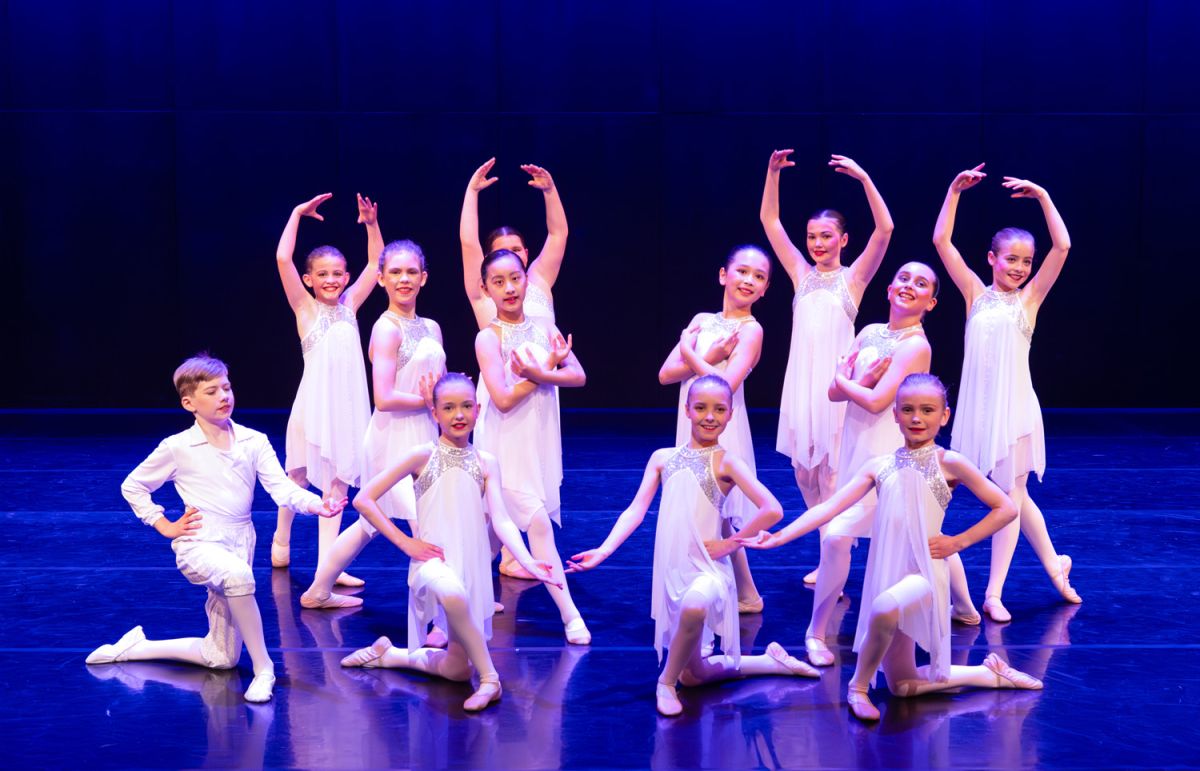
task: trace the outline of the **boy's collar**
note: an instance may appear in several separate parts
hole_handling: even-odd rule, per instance
[[[203,445],[209,443],[208,438],[200,427],[198,422],[194,422],[192,426],[186,431],[187,437],[188,445],[194,447]],[[230,427],[233,433],[233,439],[234,443],[250,440],[250,435],[240,430],[240,426],[230,419]]]

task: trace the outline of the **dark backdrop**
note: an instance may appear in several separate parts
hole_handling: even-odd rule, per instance
[[[563,399],[574,406],[667,406],[676,390],[657,385],[656,370],[692,313],[720,308],[717,268],[725,252],[742,241],[766,244],[756,217],[767,156],[776,147],[795,147],[798,166],[784,174],[784,222],[799,242],[810,210],[831,205],[849,214],[853,254],[871,230],[861,187],[823,166],[831,151],[853,156],[873,175],[898,224],[885,264],[863,303],[859,324],[885,317],[884,285],[900,262],[936,258],[928,240],[945,188],[957,170],[986,160],[991,180],[965,196],[956,241],[973,266],[984,271],[988,237],[1002,225],[1025,226],[1047,242],[1037,203],[1008,200],[997,182],[1005,174],[1031,178],[1051,190],[1075,244],[1064,274],[1039,317],[1033,352],[1034,378],[1046,406],[1196,406],[1195,391],[1179,380],[1191,350],[1177,345],[1195,295],[1197,149],[1200,4],[1175,0],[1062,2],[1015,0],[718,3],[677,0],[609,0],[605,2],[120,2],[0,0],[0,233],[8,330],[17,330],[2,385],[4,407],[174,405],[169,376],[179,359],[203,347],[230,361],[242,406],[288,406],[301,373],[300,345],[272,262],[275,242],[293,204],[332,190],[324,224],[304,221],[297,253],[326,242],[340,246],[361,269],[366,241],[354,222],[356,190],[379,200],[384,237],[417,239],[430,257],[430,277],[418,310],[442,322],[452,368],[473,371],[473,321],[462,291],[456,228],[463,187],[475,166],[496,154],[501,183],[482,194],[482,228],[514,223],[538,246],[545,235],[540,195],[525,186],[519,162],[542,164],[554,173],[570,219],[570,243],[556,295],[560,327],[572,332],[590,384]],[[782,270],[756,312],[767,330],[763,361],[746,386],[752,406],[776,406],[787,354],[792,290]],[[964,303],[949,283],[928,323],[936,371],[953,384],[959,377]],[[364,336],[386,301],[378,293],[360,313]]]

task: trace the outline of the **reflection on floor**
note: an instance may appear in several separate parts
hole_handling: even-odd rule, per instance
[[[5,414],[0,445],[0,478],[6,491],[0,581],[8,598],[0,639],[6,697],[0,710],[8,767],[113,767],[494,768],[935,767],[960,768],[1198,767],[1200,758],[1192,722],[1200,703],[1200,646],[1190,574],[1200,560],[1200,416],[1195,413],[1068,413],[1048,414],[1050,471],[1033,493],[1047,516],[1058,549],[1075,557],[1072,579],[1086,605],[1062,605],[1026,545],[1019,547],[1005,598],[1015,622],[954,628],[954,661],[977,663],[991,650],[1047,683],[1044,692],[985,691],[903,700],[875,691],[884,719],[875,727],[849,719],[844,701],[865,551],[857,551],[847,595],[835,619],[838,662],[818,681],[773,677],[681,691],[686,712],[675,720],[657,717],[652,706],[656,668],[649,617],[651,521],[604,567],[571,581],[595,639],[590,649],[567,646],[547,592],[526,582],[497,578],[498,597],[509,609],[496,620],[492,647],[505,690],[501,704],[476,717],[462,713],[469,687],[396,671],[342,669],[339,658],[383,634],[404,640],[407,559],[383,541],[368,546],[353,572],[367,580],[363,608],[337,612],[301,610],[297,601],[315,567],[315,522],[297,520],[291,570],[270,570],[267,554],[274,509],[260,490],[254,507],[258,524],[257,593],[280,678],[273,703],[253,707],[240,698],[250,676],[248,657],[238,670],[221,672],[161,662],[86,667],[85,653],[140,623],[157,638],[203,633],[203,594],[177,572],[167,543],[139,524],[119,497],[118,482],[163,436],[184,426],[181,414]],[[564,555],[597,545],[634,490],[649,451],[670,441],[673,420],[665,413],[569,413],[565,418]],[[775,639],[799,654],[813,595],[799,580],[816,562],[816,542],[810,538],[791,549],[750,558],[767,602],[764,615],[743,617],[743,649],[758,652]],[[774,415],[754,414],[761,476],[794,517],[801,505],[784,458],[772,452]],[[983,545],[964,555],[976,602],[981,604],[989,550]],[[964,523],[982,510],[965,490],[956,496],[947,521]],[[285,415],[243,413],[238,417],[280,439]]]

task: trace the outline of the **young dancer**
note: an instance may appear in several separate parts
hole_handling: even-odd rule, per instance
[[[361,471],[362,443],[370,413],[365,371],[355,313],[374,287],[378,273],[377,259],[384,246],[377,222],[377,206],[359,195],[359,222],[367,226],[369,263],[350,289],[346,258],[333,246],[320,246],[307,255],[304,275],[298,274],[293,259],[297,233],[302,216],[324,221],[317,208],[333,195],[323,194],[295,207],[280,238],[276,253],[277,265],[287,299],[296,317],[305,367],[287,425],[285,466],[290,477],[302,487],[313,484],[329,499],[342,499],[350,486],[358,486]],[[293,514],[289,508],[280,507],[271,550],[272,566],[283,567],[290,564],[290,542]],[[318,564],[326,557],[339,532],[341,516],[321,521],[318,531]],[[342,573],[336,581],[342,585],[361,586],[363,581]]]
[[[925,373],[908,375],[897,390],[893,416],[903,435],[903,446],[893,453],[868,460],[826,503],[818,504],[778,533],[762,533],[740,542],[750,548],[774,548],[794,540],[838,516],[873,490],[879,495],[863,589],[862,606],[853,649],[860,655],[846,695],[851,712],[862,720],[879,720],[880,714],[867,695],[881,664],[890,691],[901,698],[963,687],[1041,689],[1042,682],[1009,666],[994,653],[978,666],[957,666],[950,663],[949,565],[946,558],[991,535],[1017,516],[1013,502],[961,454],[944,451],[934,443],[939,429],[950,419],[944,385],[935,377]],[[955,537],[942,534],[941,530],[953,487],[962,482],[991,510],[980,521]],[[929,653],[930,664],[918,668],[915,659],[915,644]]]
[[[738,410],[730,384],[717,375],[705,375],[692,381],[684,398],[690,427],[688,440],[675,447],[653,452],[633,502],[620,516],[601,546],[573,556],[567,566],[570,573],[594,568],[608,558],[641,524],[661,482],[663,489],[654,544],[651,614],[655,621],[655,648],[661,663],[664,647],[668,658],[656,685],[656,709],[666,717],[683,712],[675,687],[681,682],[688,686],[754,675],[774,674],[819,677],[817,670],[787,654],[781,645],[772,641],[763,655],[741,656],[737,604],[730,554],[740,550],[735,539],[780,521],[783,513],[780,504],[740,458],[720,446],[718,439]],[[722,521],[727,515],[724,500],[736,487],[757,507],[754,515],[745,520],[740,530],[728,537],[722,533]],[[704,655],[703,649],[715,635],[721,638],[722,655]]]
[[[795,291],[790,349],[781,400],[776,450],[791,458],[797,484],[806,505],[810,507],[828,498],[837,488],[836,462],[838,458],[846,403],[829,400],[827,392],[838,359],[854,342],[854,324],[864,292],[882,262],[894,228],[889,209],[868,174],[850,158],[832,154],[829,167],[862,183],[874,219],[874,229],[861,254],[847,268],[841,264],[842,253],[849,241],[844,217],[836,210],[824,209],[810,217],[806,226],[806,248],[813,265],[804,260],[804,252],[793,244],[780,219],[779,182],[781,169],[796,165],[789,157],[793,149],[773,151],[769,161],[759,217],[775,253],[791,279]],[[816,582],[816,569],[803,578],[808,585]]]
[[[993,536],[990,574],[983,609],[994,621],[1007,622],[1013,618],[1000,599],[1020,531],[1025,534],[1056,589],[1068,603],[1083,602],[1069,582],[1072,560],[1055,552],[1042,512],[1030,497],[1027,486],[1030,471],[1041,477],[1045,467],[1045,438],[1040,406],[1033,388],[1029,365],[1029,353],[1037,312],[1062,271],[1070,246],[1069,232],[1046,190],[1029,181],[1006,176],[1002,186],[1012,191],[1011,198],[1031,198],[1040,202],[1052,243],[1040,269],[1033,275],[1034,241],[1032,234],[1017,228],[1005,228],[994,235],[987,258],[992,271],[992,286],[985,286],[951,241],[960,194],[983,180],[983,164],[958,174],[950,185],[934,230],[933,242],[952,279],[964,297],[968,311],[962,380],[950,446],[971,460],[1002,489],[1012,497],[1020,517]]]
[[[506,508],[517,526],[528,533],[531,553],[538,559],[552,564],[557,572],[562,565],[555,543],[552,522],[561,526],[559,490],[562,478],[561,436],[555,387],[582,387],[586,381],[584,370],[573,353],[571,337],[564,339],[554,324],[543,317],[527,317],[523,307],[528,284],[525,266],[515,253],[503,249],[491,252],[481,264],[482,285],[497,308],[496,318],[477,334],[475,347],[483,381],[491,399],[480,419],[479,446],[495,455],[503,475],[502,488]],[[563,587],[547,586],[560,613],[567,639],[571,644],[589,645],[591,637],[564,581]]]
[[[763,329],[751,314],[752,306],[767,291],[770,275],[770,261],[762,251],[752,246],[741,246],[730,253],[718,275],[719,283],[724,287],[722,312],[700,313],[694,316],[659,371],[660,384],[681,383],[676,438],[677,445],[685,444],[690,434],[690,420],[687,410],[687,392],[695,378],[710,374],[719,375],[729,383],[733,393],[732,426],[721,435],[720,443],[727,450],[743,460],[752,474],[756,471],[752,441],[742,385],[761,355]],[[744,553],[738,550],[732,558],[737,587],[740,613],[760,613],[763,609],[763,600],[755,584]],[[726,503],[728,519],[722,523],[726,528],[739,527],[757,512],[757,507],[739,490],[734,490]]]
[[[391,466],[398,457],[437,438],[437,429],[424,393],[445,371],[445,356],[439,324],[430,319],[416,316],[416,300],[428,277],[424,253],[416,243],[407,240],[388,243],[379,259],[379,283],[387,292],[390,304],[374,325],[368,352],[372,367],[375,408],[363,440],[364,478],[369,480]],[[368,519],[361,517],[340,533],[331,549],[319,565],[312,584],[300,599],[304,608],[354,607],[363,604],[360,598],[332,593],[336,579],[379,532]],[[413,520],[416,512],[412,480],[404,476],[378,499],[378,508],[391,519]]]
[[[284,473],[266,435],[232,422],[234,398],[226,364],[203,353],[184,362],[172,376],[183,408],[193,414],[196,423],[187,430],[167,438],[122,482],[122,493],[141,521],[172,541],[177,567],[191,583],[208,588],[205,610],[210,625],[207,636],[148,641],[141,626],[136,626],[113,644],[100,646],[85,659],[88,665],[151,659],[182,661],[218,669],[236,668],[244,642],[253,663],[254,678],[245,693],[246,701],[263,702],[270,700],[275,680],[273,663],[267,651],[251,565],[256,538],[250,515],[256,477],[278,505],[300,512],[332,517],[339,515],[347,501],[322,499],[293,483]],[[180,518],[171,522],[150,495],[168,481],[172,481],[186,509]]]
[[[480,679],[479,688],[462,705],[466,711],[479,711],[500,699],[502,689],[485,640],[490,639],[494,600],[490,567],[491,554],[487,523],[528,571],[549,586],[563,586],[549,562],[534,562],[506,511],[499,468],[492,454],[478,451],[468,441],[478,415],[474,384],[464,375],[453,373],[442,376],[432,388],[433,412],[441,432],[440,438],[410,451],[388,469],[371,479],[355,498],[354,505],[373,527],[409,556],[408,649],[396,649],[386,636],[341,660],[344,667],[383,667],[412,669],[456,681],[470,681],[473,666]],[[411,538],[398,529],[379,505],[385,494],[402,479],[414,479],[416,511]],[[438,617],[444,628],[448,622],[449,642],[445,650],[425,646],[427,626]]]

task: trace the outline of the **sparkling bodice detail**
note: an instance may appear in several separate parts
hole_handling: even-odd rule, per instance
[[[355,313],[350,304],[341,302],[334,305],[328,305],[324,303],[317,303],[318,314],[314,325],[301,341],[302,353],[306,355],[315,348],[333,326],[340,322],[345,322],[351,325],[357,334],[357,322]]]
[[[383,314],[397,324],[403,334],[401,344],[396,354],[396,371],[401,370],[412,358],[421,340],[425,338],[433,338],[436,343],[432,322],[421,317],[407,318],[403,317],[389,310]]]
[[[875,324],[867,327],[860,342],[859,351],[863,352],[872,349],[875,353],[874,361],[893,355],[900,342],[915,335],[924,335],[923,326],[919,324],[898,330],[890,330],[886,324]]]
[[[721,447],[718,445],[696,450],[685,445],[676,449],[664,466],[662,476],[664,484],[677,473],[683,471],[690,472],[710,502],[717,511],[721,511],[726,497],[721,491],[712,469],[712,456]]]
[[[477,483],[482,497],[484,490],[485,479],[478,453],[473,446],[462,448],[453,447],[439,440],[434,443],[434,449],[424,469],[414,484],[415,497],[419,500],[448,469],[456,468],[469,474]]]
[[[986,314],[996,314],[1007,319],[1016,326],[1026,341],[1031,342],[1034,330],[1033,326],[1026,315],[1021,299],[1019,289],[1008,292],[997,291],[994,287],[989,287],[974,301],[968,316],[968,324],[977,317]]]
[[[850,294],[845,275],[846,269],[842,267],[838,270],[825,272],[812,268],[803,277],[793,299],[793,305],[807,295],[819,291],[825,291],[837,298],[852,325],[857,318],[858,308]]]
[[[528,342],[540,346],[548,353],[551,348],[549,337],[546,331],[527,317],[521,322],[515,324],[496,319],[490,322],[500,330],[502,361],[508,362],[513,351],[523,344]]]
[[[900,469],[907,468],[917,471],[925,480],[932,494],[944,511],[951,501],[952,492],[942,473],[938,455],[939,448],[935,443],[916,450],[910,450],[905,447],[899,448],[886,463],[878,475],[878,484],[882,485],[886,480]]]
[[[539,286],[531,282],[527,285],[524,303],[526,313],[533,316],[544,317],[552,320],[555,319],[553,302]]]
[[[722,313],[715,313],[702,320],[700,324],[700,331],[714,333],[718,338],[727,336],[740,328],[744,324],[754,321],[754,316],[749,316],[734,318],[728,318]]]

